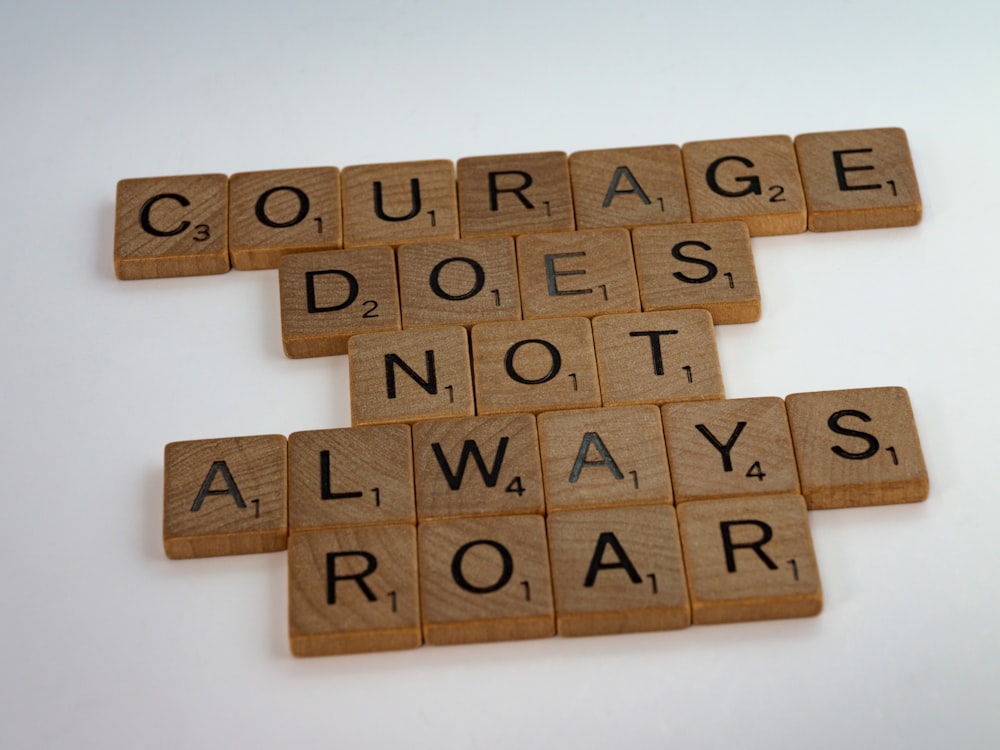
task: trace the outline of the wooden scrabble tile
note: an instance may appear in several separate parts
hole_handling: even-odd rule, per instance
[[[572,410],[542,413],[537,417],[547,508],[549,512],[571,508],[614,507],[655,503],[672,503],[671,486],[659,409],[652,405]]]
[[[711,316],[706,310],[686,310],[599,316],[593,320],[594,339],[600,378],[602,398],[605,406],[724,398],[724,389]]]
[[[447,159],[409,162],[350,166],[343,170],[345,246],[381,245],[435,239],[455,239],[459,237],[454,167]]]
[[[680,148],[675,145],[652,146],[581,151],[573,153],[569,158],[576,223],[578,228],[593,228],[613,226],[633,227],[641,225],[691,222],[690,211]]]
[[[530,414],[510,414],[417,422],[413,428],[417,512],[420,521],[436,518],[511,515],[529,513],[542,514],[545,508],[537,431],[534,416]]]
[[[549,516],[547,524],[557,627],[559,636],[582,636],[685,628],[690,624],[691,614],[675,511],[672,506],[648,506],[639,508],[623,508],[562,512]]]
[[[314,656],[416,648],[422,644],[417,563],[416,528],[410,524],[295,532],[290,536],[288,560],[289,624],[291,652],[297,656]]]
[[[900,386],[793,394],[787,397],[788,416],[798,464],[803,493],[810,509],[867,506],[922,501],[929,495],[929,482],[908,393]]]
[[[174,559],[266,552],[286,549],[288,528],[286,493],[286,439],[281,434],[174,442],[166,445],[164,457],[164,493],[163,538],[166,555]]]
[[[897,128],[875,129],[802,134],[796,137],[795,146],[808,209],[808,224],[811,231],[832,231],[907,226],[919,223],[922,211],[921,200],[905,131]]]
[[[736,220],[746,222],[751,236],[802,233],[806,228],[806,208],[793,144],[790,138],[784,135],[686,143],[682,150],[693,222]]]
[[[600,389],[594,352],[590,321],[585,318],[561,318],[557,319],[486,323],[473,326],[471,333],[472,356],[475,380],[477,413],[482,415],[517,412],[536,413],[547,410],[601,405]]]
[[[678,505],[686,501],[757,495],[800,494],[798,473],[783,400],[775,396],[721,401],[670,404],[662,407],[665,434],[675,500]]]
[[[475,409],[467,333],[463,327],[452,326],[439,328],[382,333],[361,334],[351,338],[348,346],[351,410],[353,426],[474,415]]]
[[[396,279],[395,257],[390,247],[371,247],[362,249],[299,253],[282,257],[279,268],[279,282],[283,347],[287,356],[295,358],[345,354],[349,337],[361,333],[401,330],[401,318]]]
[[[517,238],[517,264],[524,319],[598,315],[619,312],[638,312],[640,308],[638,287],[629,233],[624,228],[522,235]]]
[[[117,187],[114,251],[114,266],[117,277],[123,280],[226,273],[230,267],[227,227],[228,205],[228,178],[222,174],[194,175],[120,180]]]
[[[677,512],[694,625],[809,616],[818,614],[822,608],[822,591],[803,498],[794,494],[704,501],[677,506]]]
[[[438,645],[548,637],[554,636],[554,615],[545,524],[541,516],[523,515],[475,519],[453,519],[422,522],[418,528],[419,569],[424,638],[427,644]]]
[[[575,226],[567,155],[562,152],[535,153],[462,158],[457,163],[457,172],[461,237],[490,235],[573,230]]]
[[[761,301],[748,229],[743,222],[713,222],[698,224],[682,224],[667,226],[643,227],[633,230],[632,237],[642,309],[646,311],[702,308],[710,311],[714,324],[743,323],[759,320],[761,312]]]
[[[281,257],[288,253],[340,248],[342,243],[340,188],[340,172],[335,166],[238,173],[231,176],[229,182],[229,251],[233,268],[249,270],[277,268]]]
[[[383,524],[397,522],[416,522],[413,482],[413,462],[410,427],[404,424],[381,425],[296,432],[288,437],[289,485],[289,531],[339,526]]]
[[[433,327],[445,325],[462,325],[467,327],[480,322],[521,319],[521,300],[518,284],[516,259],[513,239],[509,237],[485,237],[444,242],[408,244],[400,247],[397,254],[403,328]]]

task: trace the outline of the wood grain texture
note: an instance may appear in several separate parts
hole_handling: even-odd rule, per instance
[[[349,338],[358,333],[401,330],[401,319],[394,253],[390,247],[371,247],[360,249],[299,253],[282,257],[279,267],[279,285],[283,349],[288,357],[297,358],[345,354]]]
[[[538,428],[545,488],[547,512],[576,508],[615,507],[656,503],[672,504],[671,485],[659,409],[651,405],[548,412],[538,415]]]
[[[788,136],[781,135],[686,143],[682,149],[693,222],[732,220],[746,222],[751,236],[788,234],[804,232],[806,228],[807,212],[792,140]]]
[[[389,244],[395,246],[402,243],[422,240],[457,239],[459,235],[454,166],[449,160],[420,161],[349,166],[343,170],[344,240],[346,247]]]
[[[340,173],[336,167],[307,168],[238,173],[231,176],[229,182],[229,249],[232,267],[247,270],[277,268],[281,257],[288,253],[340,248],[342,244]]]
[[[630,238],[627,229],[609,229],[522,235],[517,238],[517,264],[524,319],[531,319],[576,316],[591,317],[598,314],[638,312],[640,308],[638,287]]]
[[[567,231],[575,228],[568,160],[564,151],[460,158],[457,163],[457,173],[461,237],[467,237],[502,234],[511,235],[529,232]]]
[[[511,414],[418,422],[414,425],[415,493],[419,520],[453,517],[469,517],[544,513],[545,507],[537,431],[534,416],[530,414]]]
[[[472,356],[475,377],[477,414],[493,414],[519,412],[537,413],[545,410],[599,406],[601,399],[590,321],[585,318],[560,318],[560,319],[486,323],[474,326],[471,331]]]
[[[663,407],[663,420],[676,504],[694,500],[757,495],[800,494],[798,472],[784,402],[776,397],[755,398],[667,405]]]
[[[633,248],[643,311],[701,308],[709,311],[715,325],[758,321],[761,314],[761,299],[748,229],[743,222],[713,222],[637,228],[632,233]]]
[[[795,145],[808,211],[808,226],[811,231],[832,231],[907,226],[918,224],[922,213],[921,199],[905,131],[899,128],[875,129],[802,134],[796,137]]]
[[[528,515],[477,519],[453,519],[423,522],[418,529],[419,567],[424,637],[426,644],[437,645],[549,637],[554,635],[555,628],[545,524],[542,516]]]
[[[349,374],[352,426],[400,422],[412,423],[418,420],[475,415],[475,406],[467,331],[461,327],[454,326],[431,329],[417,329],[406,331],[363,334],[352,337],[348,342]]]
[[[117,187],[114,249],[114,265],[116,276],[123,280],[216,274],[228,272],[230,266],[228,243],[228,177],[222,173],[120,180]]]
[[[512,237],[485,237],[452,241],[409,244],[399,247],[397,257],[403,327],[410,328],[461,325],[468,327],[481,322],[521,319],[521,303],[514,243]]]
[[[686,310],[600,316],[593,319],[594,342],[600,377],[603,405],[608,406],[648,403],[658,404],[687,400],[724,399],[724,387],[711,315],[706,310]]]
[[[414,474],[410,426],[399,424],[293,432],[288,439],[289,483],[289,531],[356,525],[368,525],[416,521],[413,481]]]
[[[163,540],[166,555],[173,559],[267,552],[285,549],[288,542],[286,438],[280,434],[173,442],[165,445],[164,462]]]
[[[694,624],[708,624],[809,616],[817,615],[822,609],[822,591],[804,501],[801,496],[785,495],[701,501],[678,506],[677,511]]]
[[[411,524],[295,532],[290,536],[288,560],[289,629],[291,652],[297,656],[315,656],[417,648],[422,644],[418,584],[416,530]]]
[[[803,493],[810,509],[868,506],[923,501],[929,494],[929,482],[908,392],[899,386],[792,394],[787,397],[788,415],[797,458]]]
[[[675,511],[672,506],[649,506],[640,508],[622,508],[563,512],[549,516],[547,523],[557,626],[559,636],[578,636],[676,629],[690,625],[691,614]]]
[[[571,154],[569,160],[577,228],[619,227],[690,222],[690,210],[680,148],[674,144],[653,146],[581,151]]]

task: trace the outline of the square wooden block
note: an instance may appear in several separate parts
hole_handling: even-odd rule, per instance
[[[479,322],[521,319],[521,305],[514,242],[511,237],[485,237],[444,242],[410,244],[399,247],[397,255],[403,327],[410,328],[461,325],[468,327]]]
[[[527,515],[476,519],[453,519],[423,522],[418,527],[419,566],[424,638],[427,644],[438,645],[551,637],[555,631],[548,551],[544,519],[540,516]]]
[[[776,397],[755,398],[667,405],[663,407],[663,419],[675,500],[678,505],[686,501],[755,495],[800,494],[798,474],[784,402]]]
[[[486,323],[474,326],[471,332],[472,354],[475,379],[477,413],[482,415],[517,412],[537,412],[555,409],[600,406],[601,399],[590,321],[585,318],[560,318],[560,319]]]
[[[569,159],[577,228],[594,228],[615,226],[630,227],[652,224],[685,223],[691,221],[689,204],[680,147],[674,145],[653,146],[580,151],[572,154]]]
[[[405,522],[416,523],[413,483],[413,460],[410,428],[406,424],[305,431],[292,433],[288,439],[289,481],[289,531],[355,525],[367,525]]]
[[[547,508],[549,512],[572,508],[614,507],[655,503],[672,504],[671,485],[659,409],[651,405],[549,412],[538,415],[538,426]]]
[[[918,224],[922,213],[921,199],[905,131],[899,128],[875,129],[802,134],[796,137],[795,146],[808,209],[808,226],[811,231],[832,231],[907,226]]]
[[[573,230],[575,226],[567,155],[563,151],[463,158],[457,162],[457,171],[461,237],[504,234],[511,235],[527,232],[543,232]]]
[[[744,323],[759,320],[761,312],[761,300],[748,229],[743,222],[714,222],[710,223],[647,227],[633,230],[632,237],[642,309],[648,311],[700,308],[710,311],[714,324]]]
[[[286,491],[287,477],[286,440],[281,434],[174,442],[166,445],[164,456],[164,486],[163,539],[166,556],[173,559],[230,555],[276,551],[286,549],[288,531]]]
[[[340,189],[340,172],[335,166],[240,173],[232,175],[229,182],[229,249],[232,267],[245,270],[277,268],[281,257],[288,253],[340,248],[342,243]]]
[[[350,166],[343,169],[344,239],[346,247],[389,244],[394,246],[406,242],[437,239],[457,239],[459,235],[454,166],[449,160],[422,161]]]
[[[288,560],[289,626],[291,652],[297,656],[316,656],[416,648],[422,644],[418,580],[416,530],[411,524],[295,532],[290,536]]]
[[[627,229],[611,229],[522,235],[517,238],[517,263],[524,319],[583,316],[621,312],[638,312],[640,308],[638,287],[630,238]]]
[[[687,143],[682,148],[693,222],[707,222],[725,220],[737,220],[747,223],[751,236],[790,234],[805,231],[807,214],[793,143],[788,136],[780,135]]]
[[[475,406],[467,331],[463,327],[451,326],[442,328],[356,335],[350,339],[348,349],[352,422],[354,426],[395,422],[413,423],[418,420],[475,415]]]
[[[545,508],[537,431],[534,417],[529,414],[512,414],[419,422],[413,426],[417,512],[420,521],[436,518],[511,515],[527,513],[542,514]]]
[[[579,636],[676,629],[690,626],[691,614],[675,511],[672,506],[639,507],[562,512],[549,517],[547,523],[557,627],[559,636]]]
[[[724,388],[711,315],[706,310],[686,310],[602,316],[593,319],[594,338],[604,406],[644,403],[662,404],[674,401],[724,398]]]
[[[114,250],[114,266],[117,277],[124,280],[216,274],[228,272],[230,265],[227,225],[228,209],[228,177],[223,174],[194,175],[120,180],[117,186]]]
[[[788,415],[798,463],[803,494],[810,509],[866,506],[923,501],[928,497],[929,480],[907,391],[900,386],[793,394],[787,397]]]
[[[287,255],[281,259],[279,269],[280,303],[283,347],[287,356],[297,358],[345,354],[349,337],[361,333],[401,330],[401,320],[394,253],[390,247],[373,247],[353,250],[338,250]]]
[[[822,591],[804,501],[801,496],[785,495],[703,501],[678,506],[677,511],[694,625],[810,616],[818,614],[822,608]]]

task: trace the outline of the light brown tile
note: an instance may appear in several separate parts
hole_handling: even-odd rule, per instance
[[[600,406],[601,400],[590,322],[585,318],[560,318],[560,319],[486,323],[474,326],[471,332],[472,354],[476,388],[477,414],[492,414],[518,412],[537,412],[554,409]]]
[[[356,525],[369,525],[405,522],[416,523],[413,481],[413,462],[410,427],[404,424],[395,424],[296,432],[288,437],[289,485],[289,531]]]
[[[612,229],[520,235],[517,239],[517,264],[524,319],[578,316],[640,311],[638,288],[630,238],[627,229]]]
[[[547,522],[558,635],[579,636],[687,628],[691,615],[675,512],[672,506],[641,507],[562,512],[549,517]]]
[[[682,149],[693,222],[728,220],[744,221],[748,226],[751,236],[789,234],[805,232],[807,215],[793,143],[788,136],[781,135],[686,143]]]
[[[911,406],[907,391],[900,386],[793,394],[787,397],[788,415],[798,463],[803,493],[810,509],[865,506],[922,501],[928,496],[929,482]]]
[[[554,615],[545,525],[542,516],[528,515],[475,519],[453,519],[423,522],[418,528],[419,566],[424,638],[427,644],[436,645],[549,637],[554,635]]]
[[[601,384],[602,401],[605,406],[724,398],[724,389],[711,314],[704,310],[680,310],[619,315],[600,316],[593,319],[594,340]]]
[[[348,346],[351,410],[353,426],[398,422],[412,423],[419,420],[474,415],[475,409],[467,333],[463,327],[452,326],[432,329],[418,329],[396,332],[361,334],[350,338]]]
[[[457,171],[461,237],[504,234],[513,235],[528,232],[570,231],[575,228],[567,155],[562,152],[534,153],[462,158],[457,163]]]
[[[667,405],[663,407],[663,419],[674,494],[676,503],[714,498],[759,495],[800,494],[798,473],[783,400],[775,397],[754,398]]]
[[[703,501],[678,506],[677,511],[694,624],[706,624],[810,616],[818,614],[822,607],[822,592],[804,501],[801,496],[787,495]]]
[[[690,222],[690,212],[680,148],[675,145],[651,146],[581,151],[573,153],[569,158],[576,220],[578,228],[594,228],[615,226],[630,227],[645,225]]]
[[[808,228],[813,231],[832,231],[907,226],[919,223],[923,209],[905,131],[897,128],[874,129],[803,134],[796,137],[795,144],[809,215]]]
[[[266,552],[286,549],[288,529],[286,493],[287,476],[286,441],[282,434],[173,442],[166,445],[164,455],[164,485],[163,538],[166,555],[175,559]]]
[[[406,649],[421,646],[422,640],[418,586],[416,528],[409,524],[295,532],[290,536],[288,560],[289,626],[291,652],[297,656],[315,656]]]
[[[637,228],[631,232],[642,307],[646,311],[700,308],[710,311],[714,324],[744,323],[759,320],[761,312],[761,301],[748,229],[743,222],[714,222]]]
[[[458,238],[458,218],[454,168],[452,162],[445,160],[422,161],[349,166],[343,170],[344,238],[346,247],[389,244],[394,246],[405,242]]]
[[[229,250],[233,268],[246,270],[277,268],[281,257],[288,253],[340,248],[342,244],[340,189],[340,172],[334,166],[239,173],[231,176],[229,182]]]
[[[545,512],[545,506],[535,418],[530,414],[511,414],[418,422],[413,426],[417,512],[420,521],[438,518],[507,515]]]
[[[361,333],[401,330],[401,319],[393,251],[388,247],[372,247],[363,249],[299,253],[282,257],[279,268],[279,283],[283,348],[287,356],[295,358],[345,354],[349,337]]]
[[[660,413],[657,407],[650,405],[545,412],[537,417],[547,508],[549,512],[571,508],[614,507],[673,502]]]
[[[124,280],[226,273],[230,267],[228,244],[228,177],[222,173],[120,180],[117,187],[114,250],[114,266],[117,277]]]

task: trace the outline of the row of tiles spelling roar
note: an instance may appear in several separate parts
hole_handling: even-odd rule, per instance
[[[574,410],[424,421],[419,423],[340,428],[279,435],[176,442],[165,447],[164,544],[168,557],[181,558],[284,550],[290,532],[505,515],[537,514],[661,504],[680,506],[713,499],[765,495],[803,495],[810,510],[925,500],[929,484],[907,392],[898,387],[791,394],[785,401],[774,397]]]
[[[115,270],[120,279],[130,279],[222,273],[233,267],[244,269],[276,268],[283,253],[500,235],[693,222],[744,220],[753,236],[792,233],[914,225],[920,220],[921,202],[905,132],[895,128],[801,134],[794,141],[785,135],[687,143],[681,148],[670,145],[565,153],[555,152],[464,158],[455,165],[446,160],[355,166],[340,170],[332,167],[241,173],[228,178],[220,174],[121,180],[118,185],[115,240]]]

